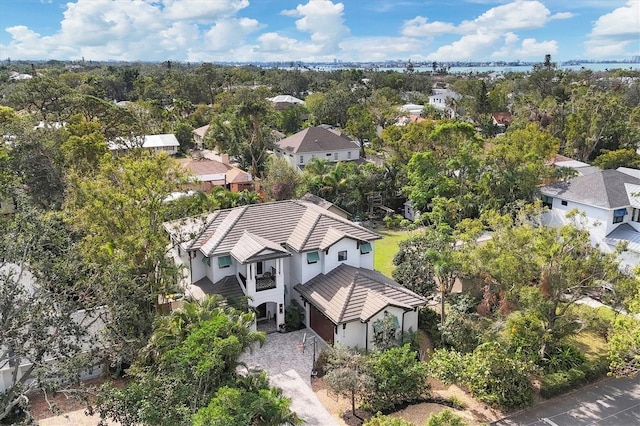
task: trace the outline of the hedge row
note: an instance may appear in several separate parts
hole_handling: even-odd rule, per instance
[[[562,394],[579,386],[593,381],[603,376],[608,370],[608,365],[606,361],[598,360],[600,361],[590,362],[588,361],[578,366],[567,371],[547,374],[542,379],[540,393],[543,398],[550,398]]]

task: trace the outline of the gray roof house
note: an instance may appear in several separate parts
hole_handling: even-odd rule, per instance
[[[640,242],[640,171],[634,169],[620,168],[616,170],[601,170],[562,181],[551,183],[540,188],[543,204],[551,209],[545,214],[545,220],[548,225],[559,226],[569,222],[565,215],[570,211],[576,209],[585,216],[585,225],[590,233],[592,243],[606,252],[612,252],[617,243],[626,242],[630,251],[622,255],[621,260],[624,265],[631,266],[640,263]]]
[[[185,266],[184,286],[186,293],[198,299],[207,294],[218,294],[233,298],[249,296],[249,303],[257,312],[258,327],[264,325],[274,330],[284,324],[284,311],[294,299],[305,309],[305,324],[328,342],[368,348],[375,345],[374,325],[385,315],[393,315],[398,324],[397,333],[417,328],[417,307],[425,303],[424,299],[373,270],[373,242],[381,236],[314,203],[300,199],[251,205],[216,211],[206,215],[169,222],[164,225],[172,240],[176,262]],[[353,288],[347,292],[352,296],[342,298],[331,295],[332,289],[344,288],[348,276],[352,276]],[[336,311],[362,313],[357,315],[335,315]]]
[[[337,129],[330,129],[320,126],[307,128],[293,135],[276,142],[274,150],[277,157],[284,158],[289,162],[292,167],[301,169],[313,158],[325,159],[331,162],[346,161],[353,161],[359,159],[359,144]]]

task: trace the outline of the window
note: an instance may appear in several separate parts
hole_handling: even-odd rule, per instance
[[[256,270],[257,275],[262,275],[263,273],[263,262],[257,262],[256,264],[257,268],[257,272]]]
[[[318,263],[319,259],[319,253],[317,252],[309,252],[311,253],[307,253],[307,263],[309,264],[313,264]]]
[[[351,151],[347,152],[347,158],[350,159],[351,159]]]
[[[371,244],[369,243],[363,243],[361,244],[360,245],[360,253],[363,254],[367,254],[371,252],[372,250]]]
[[[561,205],[566,206],[568,205],[568,202],[566,200],[562,200],[561,203]]]
[[[304,164],[304,157],[302,154],[299,159],[299,163],[302,164]]]
[[[210,266],[211,262],[210,264],[210,258],[205,256],[205,257],[202,258],[202,262],[209,266]]]
[[[228,256],[224,256],[218,257],[218,264],[219,268],[226,268],[230,266],[232,262],[231,259],[231,257],[227,255]]]
[[[541,200],[542,200],[542,204],[550,209],[552,209],[553,199],[554,198],[544,195],[542,195]]]
[[[613,223],[622,223],[624,220],[624,216],[628,214],[626,208],[621,208],[623,209],[618,209],[614,210],[614,214]]]
[[[338,153],[336,153],[338,152],[334,153],[334,161],[338,161]]]
[[[345,250],[343,251],[339,251],[338,254],[338,261],[346,261],[347,259],[347,251]]]
[[[640,222],[640,209],[634,208],[633,207],[632,214],[632,220],[636,222]]]

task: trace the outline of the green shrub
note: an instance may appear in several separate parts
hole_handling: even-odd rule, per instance
[[[454,350],[445,350],[441,349],[434,352],[429,363],[431,373],[446,384],[455,383],[462,384],[468,387],[471,393],[480,400],[494,406],[507,409],[527,406],[531,403],[533,396],[533,389],[528,376],[531,370],[529,364],[514,358],[507,349],[496,342],[490,342],[481,345],[472,352],[463,355]]]
[[[285,314],[285,322],[287,329],[292,330],[298,330],[304,328],[304,310],[297,301],[293,299],[290,304],[287,308]]]
[[[586,360],[581,366],[575,367],[584,372],[585,376],[585,382],[589,383],[594,381],[602,377],[608,373],[609,369],[609,364],[607,359],[601,358],[603,359],[591,360]]]
[[[467,426],[468,424],[464,419],[464,418],[452,412],[451,410],[446,409],[436,414],[431,414],[424,426]]]
[[[432,309],[427,307],[419,308],[418,317],[418,328],[425,331],[430,338],[433,344],[437,347],[441,346],[441,335],[439,325],[441,321],[441,317],[439,313]]]
[[[393,229],[398,228],[404,219],[401,215],[397,214],[391,214],[393,215],[384,216],[383,221],[385,225],[388,229]]]
[[[382,415],[379,411],[377,414],[365,422],[364,421],[363,426],[415,426],[414,424],[401,418],[397,417],[393,417]]]
[[[429,391],[427,380],[428,374],[427,365],[418,359],[417,353],[411,350],[408,344],[405,345],[370,354],[366,362],[366,368],[369,375],[373,380],[374,385],[364,399],[366,402],[365,406],[373,412],[390,409],[405,402],[415,401],[427,396]]]
[[[552,350],[548,358],[543,359],[540,363],[546,372],[551,373],[555,373],[569,370],[580,366],[587,362],[586,356],[575,347],[574,345],[564,344]]]

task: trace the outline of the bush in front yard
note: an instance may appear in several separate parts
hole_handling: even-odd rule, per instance
[[[368,375],[373,379],[374,386],[368,392],[365,398],[367,408],[374,412],[391,409],[403,403],[419,400],[427,396],[430,388],[427,382],[427,365],[418,359],[417,353],[411,350],[408,344],[402,346],[370,354],[366,359]]]
[[[496,342],[491,342],[480,345],[473,352],[463,355],[454,350],[438,350],[433,354],[429,364],[431,372],[445,384],[457,383],[467,386],[472,394],[482,401],[494,406],[507,409],[523,407],[528,405],[532,402],[533,394],[533,388],[528,376],[531,369],[527,364],[511,357],[506,348]]]

